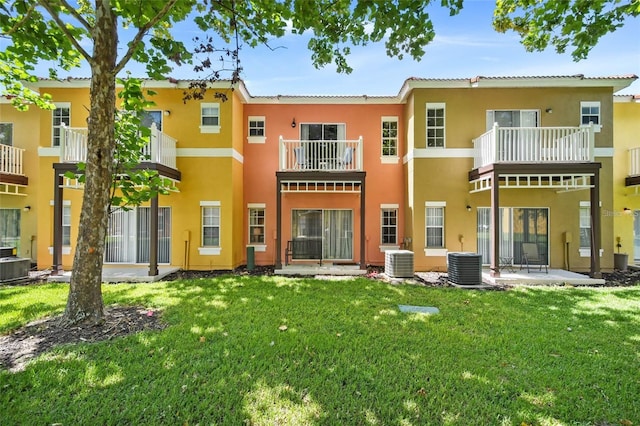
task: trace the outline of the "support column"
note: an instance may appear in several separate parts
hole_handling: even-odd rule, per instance
[[[281,209],[281,195],[282,197],[281,188],[281,182],[280,177],[277,177],[276,209],[276,239],[275,244],[276,256],[275,269],[282,269],[281,248],[281,214],[282,216]]]
[[[365,237],[366,239],[365,224],[365,216],[366,218],[365,209],[366,202],[365,191],[365,178],[363,177],[361,181],[360,202],[360,269],[366,269],[366,263],[365,252],[366,244]]]
[[[491,175],[491,214],[490,231],[491,235],[490,242],[490,250],[491,254],[490,267],[490,275],[493,277],[500,277],[499,263],[500,257],[499,249],[500,233],[499,219],[500,219],[499,187],[499,175],[495,168]]]
[[[593,278],[602,278],[600,262],[601,234],[600,198],[599,197],[599,169],[596,169],[594,174],[591,178],[590,201],[591,231],[590,276]]]
[[[63,232],[62,227],[63,205],[63,176],[59,170],[54,169],[54,204],[53,227],[53,262],[51,275],[62,275],[64,272],[62,265],[62,236]]]
[[[156,194],[150,201],[150,220],[149,224],[150,228],[150,235],[149,242],[150,246],[149,251],[149,269],[148,276],[157,276],[159,272],[158,269],[158,218],[159,214],[158,201],[158,197]]]

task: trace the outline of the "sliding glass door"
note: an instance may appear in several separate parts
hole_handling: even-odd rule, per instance
[[[317,210],[292,210],[292,235],[294,240],[307,242],[306,244],[298,243],[297,247],[306,249],[294,253],[293,259],[349,260],[353,259],[353,210]]]
[[[112,213],[109,218],[105,255],[105,262],[112,263],[148,263],[150,246],[150,207],[139,207],[136,209],[128,211],[119,210]],[[160,207],[158,222],[158,263],[170,263],[171,212],[170,207]]]
[[[522,264],[522,251],[521,247],[523,242],[532,242],[537,244],[539,252],[547,255],[544,257],[548,259],[548,208],[500,208],[499,221],[500,237],[499,235],[500,257],[513,257],[513,264]],[[491,232],[490,228],[491,208],[478,208],[477,231],[478,251],[482,256],[483,264],[490,264],[492,254],[490,248]]]

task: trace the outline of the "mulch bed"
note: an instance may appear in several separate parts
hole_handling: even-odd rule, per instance
[[[70,327],[61,325],[61,316],[47,318],[33,322],[15,331],[8,335],[0,336],[0,369],[6,369],[13,372],[23,370],[27,361],[47,351],[57,345],[87,342],[97,342],[124,336],[146,330],[160,330],[166,327],[157,312],[135,307],[112,306],[104,309],[104,324],[85,327]]]
[[[112,306],[105,308],[104,324],[98,326],[80,327],[67,327],[61,325],[61,316],[47,318],[33,322],[7,335],[0,336],[0,368],[14,372],[23,370],[28,361],[58,345],[109,340],[146,330],[160,330],[166,327],[162,320],[159,312],[137,307]],[[239,275],[274,275],[274,266],[256,266],[251,272],[244,267],[233,270],[211,271],[179,271],[166,277],[165,280],[209,278],[232,274]],[[634,286],[640,284],[640,270],[629,270],[603,273],[606,287]],[[430,287],[449,286],[445,275],[438,273],[424,273],[416,280],[408,280],[413,283]],[[367,278],[377,280],[390,281],[383,272],[385,268],[372,266],[368,268]],[[43,282],[41,278],[21,285]]]

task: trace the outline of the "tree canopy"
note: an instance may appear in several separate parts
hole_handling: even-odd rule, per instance
[[[31,104],[50,108],[50,95],[32,92],[24,82],[36,82],[35,68],[42,61],[53,61],[48,77],[57,78],[58,69],[70,71],[86,60],[91,70],[91,81],[87,157],[84,173],[85,186],[69,296],[65,317],[68,322],[100,322],[103,314],[100,285],[109,206],[113,200],[112,185],[119,146],[115,136],[116,120],[116,79],[130,61],[145,64],[147,78],[166,79],[174,66],[186,64],[203,73],[203,80],[222,78],[225,67],[218,67],[216,56],[224,61],[231,59],[230,73],[232,82],[240,76],[240,48],[267,44],[289,32],[295,34],[310,34],[308,45],[313,65],[319,68],[333,63],[338,72],[351,72],[347,59],[352,47],[383,41],[388,56],[402,58],[407,55],[419,61],[435,34],[430,14],[431,2],[420,0],[193,0],[5,0],[0,5],[0,37],[6,46],[0,53],[0,82],[16,107],[24,109]],[[498,31],[514,30],[520,34],[527,49],[540,50],[552,43],[559,52],[574,45],[574,58],[582,59],[603,35],[620,27],[627,16],[638,16],[639,0],[552,0],[544,2],[529,0],[497,0],[494,25]],[[175,23],[191,21],[203,33],[189,46],[174,37]],[[441,0],[440,5],[454,15],[462,9],[464,0]]]

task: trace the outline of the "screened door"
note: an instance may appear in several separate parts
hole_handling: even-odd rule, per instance
[[[105,262],[114,263],[148,263],[150,248],[150,207],[138,207],[137,209],[126,211],[119,210],[110,214],[105,253]],[[158,263],[170,263],[171,211],[169,207],[160,207],[158,221]]]
[[[539,253],[545,254],[545,258],[548,259],[548,208],[500,208],[499,219],[500,236],[499,245],[500,256],[504,258],[511,257],[514,264],[522,264],[522,251],[521,247],[523,242],[532,242],[537,244]],[[491,232],[490,228],[491,208],[478,208],[478,226],[477,231],[478,251],[482,256],[483,264],[490,264],[492,254],[490,248]]]

